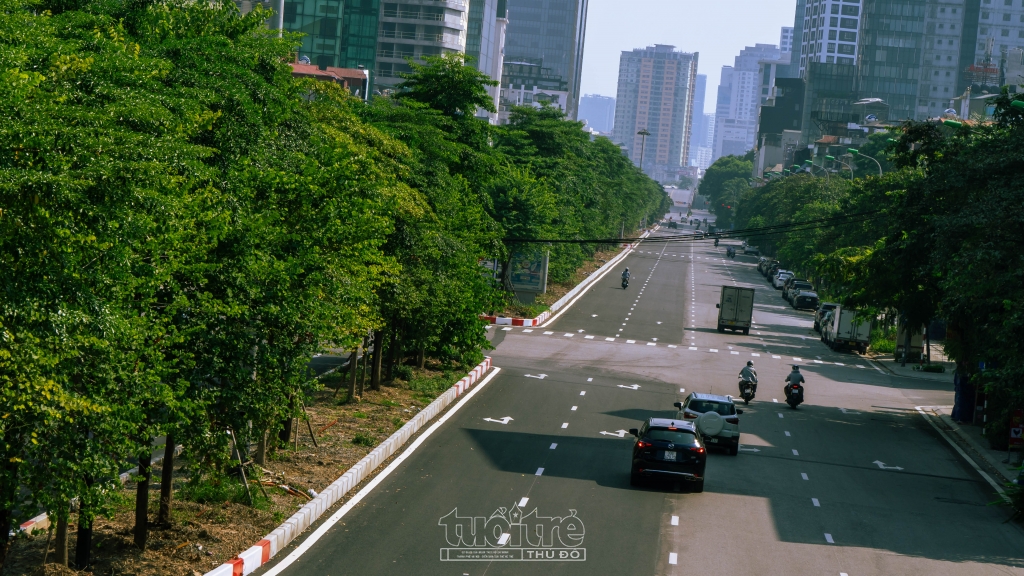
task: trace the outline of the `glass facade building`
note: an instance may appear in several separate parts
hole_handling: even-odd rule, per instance
[[[298,56],[309,58],[310,63],[323,67],[356,68],[360,66],[373,70],[377,47],[377,32],[380,9],[379,0],[302,0],[298,1],[286,0],[284,4],[283,22],[285,31],[305,33]]]
[[[509,106],[544,101],[561,108],[571,120],[577,118],[586,19],[588,0],[507,0],[509,22],[505,42],[505,53],[501,84],[502,91],[501,108],[506,118]]]

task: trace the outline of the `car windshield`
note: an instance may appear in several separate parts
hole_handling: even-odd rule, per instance
[[[660,428],[652,428],[648,431],[647,438],[650,440],[664,441],[673,443],[682,446],[699,446],[696,438],[692,433],[684,431],[664,429]]]
[[[690,411],[701,413],[712,412],[716,412],[721,415],[731,415],[735,414],[735,405],[730,403],[726,403],[704,400],[693,400],[686,406]]]
[[[793,283],[793,287],[797,289],[803,290],[804,289],[810,289],[814,286],[808,282],[802,282],[798,281]]]

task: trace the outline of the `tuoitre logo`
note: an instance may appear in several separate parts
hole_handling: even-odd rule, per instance
[[[538,515],[536,507],[528,513],[523,513],[526,498],[509,508],[499,507],[488,517],[480,516],[459,516],[457,507],[440,519],[438,525],[444,527],[447,546],[440,549],[440,561],[586,561],[586,549],[581,547],[585,532],[584,525],[576,510],[570,509],[567,515],[560,517],[549,517]]]

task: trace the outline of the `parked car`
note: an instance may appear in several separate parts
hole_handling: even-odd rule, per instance
[[[784,289],[783,298],[792,304],[793,302],[793,297],[798,293],[802,291],[809,291],[813,292],[814,289],[812,284],[808,281],[804,280],[796,280],[792,279],[788,281],[787,285]]]
[[[773,287],[780,290],[787,279],[793,276],[793,273],[790,271],[780,269],[773,278],[772,283]]]
[[[814,316],[814,330],[820,332],[823,324],[824,316],[829,312],[835,309],[839,305],[836,303],[826,302],[824,303],[819,303]]]
[[[676,402],[674,406],[678,409],[677,419],[696,421],[698,429],[701,433],[704,440],[709,446],[725,448],[730,455],[737,455],[740,437],[739,420],[738,416],[743,413],[742,409],[737,409],[731,397],[719,395],[694,392],[689,394],[683,402]]]
[[[689,484],[695,492],[703,492],[707,453],[702,437],[695,424],[691,422],[661,418],[650,418],[638,429],[630,429],[629,433],[636,437],[632,453],[630,484],[636,486],[646,479],[661,478],[671,480],[682,480]]]
[[[766,279],[771,279],[778,270],[781,265],[778,261],[775,261],[766,267],[765,275]]]
[[[743,254],[755,255],[756,256],[760,255],[759,249],[754,246],[743,246]]]
[[[813,310],[817,309],[819,299],[816,292],[809,290],[798,290],[790,299],[792,305],[794,309],[808,309]]]
[[[765,264],[768,260],[767,258],[762,256],[763,257],[760,257],[758,261],[757,268],[758,272],[763,274],[763,268]]]

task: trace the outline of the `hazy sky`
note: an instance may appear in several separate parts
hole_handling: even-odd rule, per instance
[[[581,94],[598,94],[615,97],[620,52],[657,44],[668,44],[687,52],[699,52],[698,73],[708,75],[705,112],[714,112],[721,67],[733,64],[734,58],[744,46],[760,43],[779,44],[781,27],[793,25],[796,0],[590,0],[584,53]]]

